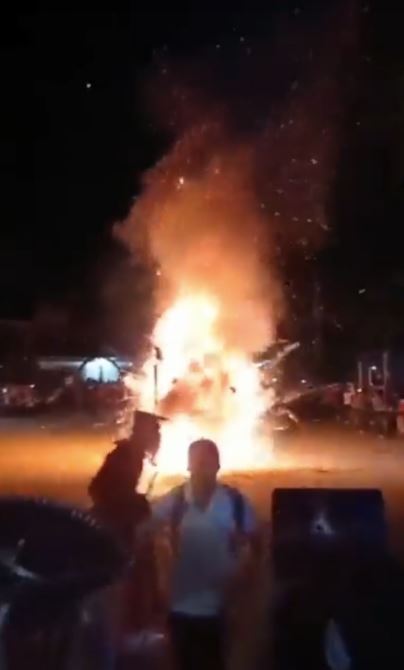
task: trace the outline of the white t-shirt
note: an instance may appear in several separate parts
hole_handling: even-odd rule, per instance
[[[178,529],[178,544],[173,571],[170,611],[191,616],[214,616],[220,613],[223,605],[223,597],[225,586],[235,570],[237,558],[231,541],[237,529],[234,516],[234,502],[227,488],[218,484],[207,508],[203,511],[193,503],[190,486],[188,482],[185,486],[185,510]],[[178,490],[174,489],[156,503],[153,508],[153,516],[170,524]],[[244,498],[243,530],[247,533],[253,532],[256,527],[255,515],[249,502]]]

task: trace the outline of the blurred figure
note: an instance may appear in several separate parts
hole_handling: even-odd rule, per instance
[[[354,385],[352,382],[348,382],[343,392],[343,414],[342,418],[345,423],[349,423],[350,418],[351,414],[351,410],[352,402],[355,391]]]
[[[120,543],[126,550],[130,551],[133,538],[133,524],[147,516],[148,512],[148,503],[144,496],[137,493],[135,489],[143,467],[143,448],[141,444],[134,442],[132,438],[115,442],[115,447],[106,457],[100,469],[89,485],[89,494],[93,503],[93,510],[98,520],[111,530]]]
[[[324,639],[324,646],[326,665],[330,670],[375,670],[404,667],[404,647],[402,643],[402,623],[404,615],[404,579],[401,567],[388,556],[381,559],[368,558],[355,567],[350,580],[341,591],[341,599],[333,617],[327,624]]]
[[[387,415],[387,432],[388,436],[393,437],[397,434],[397,419],[399,407],[399,396],[397,392],[390,386],[392,385],[387,384],[384,395],[385,399]]]
[[[101,467],[91,482],[89,488],[89,493],[94,505],[94,510],[99,519],[115,533],[124,545],[130,548],[133,540],[133,521],[149,510],[146,498],[135,491],[143,468],[143,463],[145,456],[154,458],[159,448],[160,442],[160,422],[161,418],[147,412],[135,411],[132,431],[129,438],[117,441],[115,447],[106,457]]]
[[[179,670],[222,670],[225,666],[225,613],[233,589],[241,588],[237,578],[242,573],[241,566],[246,564],[248,546],[256,530],[255,518],[250,505],[238,490],[219,484],[217,478],[220,467],[219,452],[215,443],[205,438],[190,444],[188,458],[189,480],[183,485],[172,490],[157,503],[153,510],[154,519],[169,526],[173,551],[173,571],[169,604],[169,625],[173,649]]]
[[[160,441],[159,417],[143,412],[136,412],[131,438],[116,442],[115,448],[107,455],[103,464],[89,486],[89,494],[92,500],[94,515],[114,536],[128,557],[129,569],[125,578],[107,594],[102,603],[98,602],[95,607],[101,609],[98,616],[105,617],[109,622],[107,626],[112,646],[118,651],[126,646],[131,636],[152,626],[160,610],[160,601],[152,542],[142,542],[141,546],[136,545],[136,528],[150,518],[151,512],[149,503],[145,495],[139,494],[136,489],[142,471],[144,455],[157,452]]]
[[[373,413],[373,417],[374,421],[375,429],[381,437],[386,437],[388,433],[388,413],[386,403],[385,403],[382,391],[372,389],[370,393],[370,402]]]
[[[353,428],[361,432],[365,430],[368,426],[368,400],[367,395],[365,390],[361,389],[357,389],[353,394],[351,402],[351,424]]]

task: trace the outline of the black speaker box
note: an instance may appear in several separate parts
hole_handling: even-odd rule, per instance
[[[319,578],[323,569],[329,570],[340,569],[348,562],[356,562],[387,553],[387,529],[384,504],[382,493],[375,489],[335,489],[285,488],[274,490],[272,501],[272,553],[275,575],[279,578],[294,579],[304,575]]]

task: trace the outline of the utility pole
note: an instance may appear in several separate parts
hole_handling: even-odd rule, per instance
[[[154,346],[155,356],[153,370],[154,392],[154,411],[156,414],[158,407],[159,399],[158,376],[158,372],[159,364],[162,359],[162,355],[160,347]]]

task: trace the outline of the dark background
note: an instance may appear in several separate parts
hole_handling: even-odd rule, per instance
[[[144,102],[144,84],[156,61],[175,58],[185,62],[220,43],[220,60],[232,72],[236,48],[279,39],[278,30],[288,22],[299,22],[300,34],[314,35],[320,16],[337,9],[355,16],[355,47],[339,75],[343,81],[343,113],[339,120],[337,151],[325,204],[330,231],[321,247],[306,257],[282,251],[282,279],[288,306],[279,333],[304,339],[332,375],[360,349],[385,346],[401,346],[404,334],[404,272],[401,237],[404,209],[404,42],[402,35],[404,11],[382,2],[301,2],[269,2],[267,10],[213,8],[161,11],[148,11],[132,8],[104,11],[66,10],[37,5],[35,11],[10,14],[1,23],[1,54],[0,159],[1,181],[0,218],[0,318],[30,318],[36,313],[68,310],[75,328],[94,344],[103,341],[124,348],[128,342],[118,334],[130,326],[123,321],[111,328],[117,309],[109,312],[101,297],[103,283],[128,264],[124,252],[111,238],[112,223],[124,217],[139,189],[141,173],[161,156],[172,141],[167,132],[157,125]],[[276,68],[279,78],[268,88],[274,102],[282,102],[283,51],[278,46]],[[245,92],[235,84],[228,94],[242,100]],[[257,64],[256,92],[261,90],[258,82],[267,64]],[[130,270],[139,281],[146,281],[140,265]],[[260,119],[260,95],[256,95],[256,118]],[[131,304],[123,300],[121,313]]]

